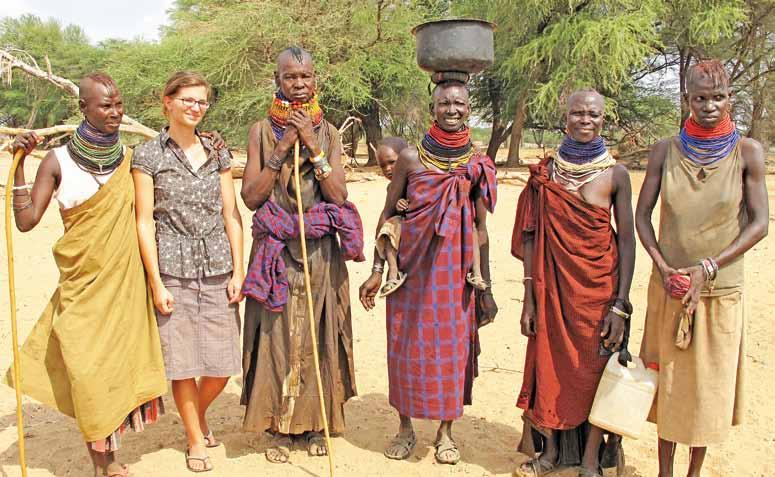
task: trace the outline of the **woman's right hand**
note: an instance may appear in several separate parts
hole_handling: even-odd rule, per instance
[[[172,294],[168,291],[164,285],[160,285],[153,289],[153,297],[154,305],[159,312],[163,315],[170,315],[173,311],[174,304],[175,300]]]
[[[535,330],[536,314],[534,298],[526,296],[523,302],[522,313],[520,322],[521,328],[521,333],[523,336],[530,337],[535,336]]]
[[[658,267],[660,272],[664,288],[669,292],[670,289],[669,284],[670,277],[678,273],[678,270],[673,268],[666,264]]]
[[[382,279],[382,273],[372,272],[368,279],[359,287],[359,299],[366,310],[372,310],[375,306],[375,297],[380,287]]]
[[[20,149],[24,151],[25,156],[31,153],[42,139],[42,138],[33,131],[18,134],[10,146],[11,153],[14,154]]]

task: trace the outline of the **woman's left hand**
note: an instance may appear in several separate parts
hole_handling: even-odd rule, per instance
[[[244,296],[241,291],[242,286],[244,281],[244,277],[240,274],[233,274],[227,285],[227,295],[229,299],[229,304],[234,304],[238,303],[243,300]]]
[[[702,289],[706,282],[706,277],[702,265],[695,265],[695,266],[677,269],[677,274],[688,275],[690,278],[690,285],[688,291],[682,300],[682,302],[688,314],[693,314],[697,307]]]
[[[610,310],[604,319],[603,325],[603,329],[600,335],[602,340],[603,346],[608,350],[612,352],[618,351],[624,339],[625,325],[625,320],[621,317]]]

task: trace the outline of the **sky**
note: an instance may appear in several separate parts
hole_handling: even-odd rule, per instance
[[[159,40],[159,27],[167,21],[166,11],[172,6],[175,0],[120,0],[116,1],[94,0],[67,1],[57,0],[0,0],[0,17],[17,17],[26,13],[34,14],[44,19],[55,18],[64,25],[73,24],[82,27],[91,42],[96,43],[109,38],[132,39],[139,37],[148,40]]]

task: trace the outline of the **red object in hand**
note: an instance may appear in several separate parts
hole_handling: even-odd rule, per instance
[[[677,299],[681,299],[688,293],[690,286],[690,279],[688,275],[672,274],[668,279],[667,288],[669,293],[672,297]]]

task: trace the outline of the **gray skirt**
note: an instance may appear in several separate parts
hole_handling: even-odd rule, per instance
[[[167,377],[171,380],[179,380],[203,376],[216,377],[227,377],[241,374],[240,333],[241,326],[238,308],[238,304],[228,304],[227,286],[232,274],[228,273],[222,275],[192,279],[180,278],[162,274],[162,282],[174,298],[173,312],[167,316],[160,314],[156,309],[156,314]]]

